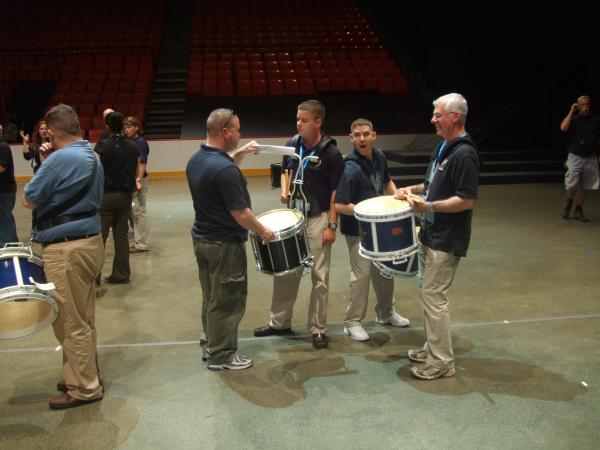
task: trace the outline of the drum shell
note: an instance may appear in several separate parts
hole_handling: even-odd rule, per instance
[[[260,239],[257,235],[252,236],[252,244],[258,269],[264,273],[272,275],[283,275],[292,271],[305,263],[311,257],[306,233],[303,228],[298,233],[285,238],[272,241],[263,245]]]
[[[281,208],[258,215],[257,218],[260,222],[261,217],[271,214],[284,213],[288,214],[292,211],[298,221],[290,226],[278,230],[274,230],[275,238],[270,242],[266,244],[262,244],[262,239],[256,234],[251,231],[250,236],[256,263],[259,270],[270,275],[282,275],[294,270],[300,266],[309,262],[312,258],[306,233],[304,216],[297,210],[293,210]]]

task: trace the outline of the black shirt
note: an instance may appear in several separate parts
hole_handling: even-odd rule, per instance
[[[479,157],[476,149],[470,143],[462,142],[452,149],[454,141],[446,143],[451,152],[444,151],[438,164],[437,159],[439,144],[432,154],[432,161],[429,167],[427,180],[432,169],[437,166],[435,175],[427,190],[427,201],[444,200],[453,196],[457,196],[467,199],[476,199],[478,192],[478,183],[480,166]],[[467,210],[456,213],[439,213],[425,216],[419,237],[423,244],[435,250],[440,250],[460,256],[466,256],[470,240],[471,230],[472,210]]]
[[[354,149],[352,153],[345,158],[344,163],[344,170],[336,191],[335,203],[346,204],[352,203],[356,205],[360,202],[383,194],[383,190],[390,180],[390,176],[386,159],[382,151],[373,147],[372,159],[369,160],[361,155]],[[359,236],[359,225],[355,217],[342,214],[340,216],[340,229],[342,234],[352,236]]]
[[[576,155],[584,157],[593,155],[598,152],[598,145],[600,138],[600,117],[593,115],[587,115],[583,116],[578,114],[573,117],[569,129],[569,140],[567,146],[567,151]]]
[[[137,145],[122,135],[114,135],[107,139],[99,141],[93,150],[100,154],[100,160],[103,166],[105,177],[104,192],[136,192],[136,182],[135,184],[138,158],[140,157]]]
[[[251,208],[250,198],[245,177],[226,152],[203,144],[198,152],[193,155],[187,164],[186,172],[189,188],[192,196],[195,213],[195,219],[192,230],[192,236],[196,238],[222,242],[238,242],[247,240],[247,231],[238,224],[230,213],[231,210]]]
[[[11,148],[6,142],[0,142],[0,164],[5,170],[0,175],[0,194],[3,194],[16,192],[16,183],[14,175],[14,165]]]

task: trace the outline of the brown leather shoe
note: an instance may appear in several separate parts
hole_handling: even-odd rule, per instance
[[[95,402],[100,400],[104,397],[94,398],[96,399],[83,400],[72,397],[67,393],[62,394],[53,398],[49,401],[49,405],[50,409],[66,409],[75,407]]]
[[[266,326],[260,327],[254,329],[254,337],[262,337],[274,335],[280,336],[291,335],[293,334],[291,328],[276,329],[267,324]]]
[[[327,348],[328,346],[328,339],[325,333],[315,333],[312,335],[313,347],[318,349]]]

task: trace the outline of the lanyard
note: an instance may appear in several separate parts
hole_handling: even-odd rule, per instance
[[[302,144],[300,144],[299,151],[300,161],[302,161],[303,157],[303,153],[304,145]],[[304,164],[302,174],[302,178],[305,170],[307,169],[309,162],[308,158],[307,160],[304,161]],[[312,156],[315,152],[317,148],[315,146],[315,149],[307,156]]]

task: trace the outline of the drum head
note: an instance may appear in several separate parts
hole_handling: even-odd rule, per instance
[[[262,224],[275,232],[279,232],[296,226],[302,220],[302,215],[299,211],[291,209],[278,209],[269,211],[259,215],[257,218]]]
[[[43,299],[29,299],[5,301],[0,304],[0,340],[11,340],[25,338],[43,329],[55,320],[57,313],[57,306],[53,299],[49,298]]]
[[[354,211],[357,218],[382,217],[395,217],[411,211],[410,205],[406,201],[395,199],[392,195],[376,197],[359,202],[355,207]]]

